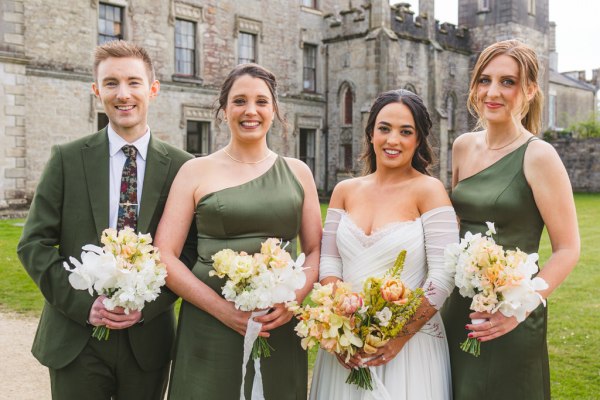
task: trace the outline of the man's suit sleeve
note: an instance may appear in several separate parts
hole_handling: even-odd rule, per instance
[[[33,199],[21,238],[18,244],[17,251],[20,260],[28,273],[39,288],[47,302],[66,316],[81,325],[85,325],[92,305],[95,299],[88,292],[73,289],[68,280],[69,273],[63,267],[64,258],[59,251],[61,234],[63,195],[64,197],[63,164],[60,147],[54,146],[51,152],[51,156],[41,177]]]

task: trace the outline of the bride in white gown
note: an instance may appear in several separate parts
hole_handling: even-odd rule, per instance
[[[381,275],[390,268],[401,250],[408,251],[401,278],[411,288],[423,287],[426,293],[416,317],[406,325],[405,332],[390,341],[367,359],[365,355],[355,355],[345,364],[344,359],[320,350],[314,368],[310,396],[310,400],[349,400],[369,398],[403,400],[440,400],[451,399],[451,382],[448,350],[443,324],[438,310],[454,287],[453,275],[444,268],[444,249],[447,244],[458,241],[458,228],[455,214],[441,181],[429,176],[427,169],[432,159],[427,137],[431,128],[431,120],[421,99],[405,89],[382,93],[373,103],[366,129],[365,176],[344,181],[337,185],[333,192],[324,228],[320,272],[320,279],[323,284],[340,280],[351,283],[354,291],[360,291],[365,278]],[[370,367],[375,381],[382,382],[373,392],[345,383],[351,368],[361,365]]]

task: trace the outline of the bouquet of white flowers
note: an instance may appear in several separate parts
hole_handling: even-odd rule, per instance
[[[245,252],[236,252],[230,249],[221,250],[212,256],[214,270],[210,271],[209,275],[227,279],[222,289],[222,293],[227,300],[234,302],[236,308],[245,311],[254,311],[249,319],[244,342],[244,353],[242,365],[242,394],[247,361],[251,354],[255,364],[255,376],[253,390],[259,397],[262,392],[262,384],[260,372],[260,357],[270,357],[270,347],[265,338],[258,336],[262,325],[253,320],[254,317],[266,314],[269,308],[279,303],[286,303],[294,301],[296,297],[295,291],[303,287],[307,281],[302,266],[305,259],[304,254],[300,254],[295,262],[278,239],[269,238],[262,244],[260,253],[250,255]]]
[[[82,247],[81,262],[70,256],[70,262],[75,267],[71,268],[68,263],[64,261],[64,268],[70,272],[69,281],[72,287],[79,290],[88,290],[91,296],[95,290],[97,294],[107,296],[103,303],[108,310],[114,310],[116,306],[124,308],[126,315],[132,310],[142,310],[146,302],[154,301],[158,296],[167,276],[166,266],[160,262],[160,255],[158,249],[151,245],[152,239],[150,234],[136,234],[131,228],[127,227],[117,233],[115,229],[110,228],[103,231],[101,237],[102,247],[88,244]],[[105,326],[99,326],[94,328],[92,336],[100,340],[109,338],[110,330]]]
[[[538,258],[538,253],[527,254],[518,249],[505,251],[502,246],[496,244],[492,237],[496,232],[494,224],[487,221],[488,230],[485,235],[467,232],[460,243],[449,245],[445,251],[446,265],[455,272],[455,283],[463,297],[469,297],[474,298],[470,307],[472,311],[494,313],[498,311],[508,317],[515,316],[518,322],[522,322],[528,313],[534,310],[541,301],[545,306],[545,301],[537,291],[546,289],[549,285],[540,277],[531,278],[538,270],[537,262]],[[476,356],[480,354],[480,342],[473,338],[468,338],[461,346],[462,350]],[[474,325],[485,320],[473,320]]]

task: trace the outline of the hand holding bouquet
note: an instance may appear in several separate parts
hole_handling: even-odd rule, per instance
[[[507,317],[515,316],[518,322],[525,320],[527,314],[535,309],[541,301],[545,306],[545,301],[537,291],[546,289],[549,285],[540,277],[531,278],[538,270],[536,262],[539,258],[537,253],[527,254],[518,249],[514,250],[505,250],[493,240],[492,236],[496,231],[493,223],[487,222],[488,230],[484,235],[467,232],[460,243],[448,246],[445,251],[446,265],[456,272],[455,277],[455,282],[462,296],[473,298],[470,309],[474,311],[492,313],[499,311]],[[474,338],[468,338],[461,346],[462,350],[476,356],[480,355],[480,342]]]
[[[385,273],[383,277],[372,277],[365,280],[362,294],[352,293],[349,284],[338,282],[334,293],[332,284],[322,286],[317,283],[310,298],[316,306],[308,305],[294,310],[300,321],[295,329],[302,340],[303,349],[310,348],[317,344],[328,352],[344,355],[347,362],[355,353],[373,354],[381,347],[401,333],[405,325],[414,315],[421,302],[423,292],[421,288],[412,291],[405,286],[400,277],[407,251],[401,251],[392,268]],[[355,384],[364,389],[373,390],[373,379],[372,372],[367,366],[352,370],[346,382]]]
[[[390,340],[400,335],[407,322],[415,315],[424,294],[421,288],[411,290],[401,281],[400,276],[403,268],[406,255],[406,251],[401,251],[393,266],[381,277],[370,277],[364,283],[363,287],[364,307],[357,314],[359,321],[359,335],[363,342],[362,352],[367,355],[376,353],[377,349],[385,345]],[[374,370],[365,367],[352,370],[346,382],[355,384],[362,388],[372,390],[372,383]]]
[[[265,338],[258,336],[262,325],[252,319],[256,316],[264,315],[274,304],[293,302],[296,297],[295,291],[302,288],[307,281],[302,267],[305,258],[304,254],[300,254],[295,263],[278,239],[271,238],[262,243],[261,252],[250,255],[244,252],[236,252],[230,249],[221,250],[212,256],[214,270],[210,271],[209,275],[227,279],[222,289],[222,293],[227,300],[234,302],[236,308],[245,311],[253,311],[248,323],[244,341],[244,352],[242,364],[242,379],[241,392],[243,397],[245,375],[247,362],[251,355],[254,360],[255,374],[253,385],[253,397],[262,398],[262,383],[260,371],[260,357],[270,357],[270,347]]]
[[[151,245],[152,239],[150,234],[136,234],[131,228],[127,227],[117,233],[115,229],[110,228],[103,231],[101,237],[101,243],[105,246],[86,245],[82,247],[81,262],[70,256],[70,262],[74,267],[70,268],[68,263],[64,262],[64,268],[70,272],[69,281],[72,287],[79,290],[88,290],[91,296],[95,290],[97,294],[108,296],[102,301],[107,310],[113,310],[117,307],[123,307],[127,315],[132,310],[142,310],[146,302],[154,301],[158,296],[167,276],[166,266],[160,262],[160,255],[158,249]],[[105,326],[96,326],[93,331],[92,337],[107,340],[111,331]]]
[[[236,252],[230,249],[221,250],[212,256],[214,270],[210,271],[209,275],[227,279],[222,289],[225,299],[234,302],[236,308],[243,311],[265,310],[279,303],[286,303],[295,300],[295,291],[303,287],[307,280],[302,267],[305,257],[302,253],[294,263],[290,254],[281,247],[281,240],[271,238],[262,243],[261,252],[250,255],[244,252]],[[265,338],[259,336],[253,347],[252,354],[253,359],[270,356],[270,348]]]

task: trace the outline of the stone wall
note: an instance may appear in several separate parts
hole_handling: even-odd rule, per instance
[[[24,7],[23,0],[5,0],[0,3],[0,210],[8,208],[18,208],[26,203],[26,161],[25,150],[26,144],[25,121],[25,101],[26,65],[28,61],[25,56],[24,37]]]
[[[562,128],[567,129],[571,124],[592,118],[592,113],[596,99],[594,91],[587,91],[554,83],[550,83],[550,94],[555,96],[556,102],[555,106],[556,112],[555,128]]]
[[[566,167],[574,192],[600,192],[600,138],[592,138],[590,139],[557,139],[550,142],[557,151]]]

